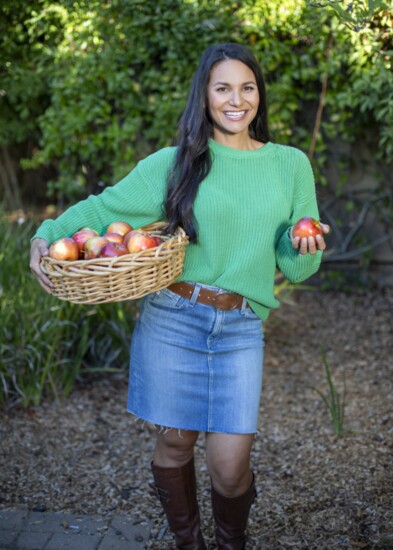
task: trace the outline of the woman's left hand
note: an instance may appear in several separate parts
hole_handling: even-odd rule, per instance
[[[326,249],[326,244],[323,235],[316,235],[316,237],[304,237],[300,239],[299,237],[291,238],[293,248],[299,250],[299,255],[312,254],[316,254],[317,250],[321,250],[321,251]],[[320,223],[321,227],[324,234],[328,234],[330,231],[330,226],[326,224]]]

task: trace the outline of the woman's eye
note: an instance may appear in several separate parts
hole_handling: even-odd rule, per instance
[[[246,86],[245,89],[245,91],[254,91],[255,88],[252,86]]]
[[[228,89],[225,87],[220,87],[215,90],[218,92],[224,92]]]

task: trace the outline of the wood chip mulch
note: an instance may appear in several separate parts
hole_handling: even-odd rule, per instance
[[[252,453],[252,461],[257,480],[258,498],[252,508],[249,525],[249,548],[269,550],[299,549],[316,550],[352,549],[393,550],[393,291],[385,289],[356,294],[327,291],[303,291],[293,296],[271,315],[266,325],[265,371],[259,430]],[[148,549],[174,549],[173,541],[158,503],[149,493],[150,465],[154,443],[154,431],[131,417],[126,411],[127,375],[113,375],[82,382],[68,399],[22,410],[15,407],[0,413],[0,507],[69,512],[80,514],[129,514],[152,530]],[[204,460],[204,439],[202,434],[195,449],[203,530],[210,549],[215,549],[208,474]],[[332,431],[329,414],[318,391],[329,393],[322,358],[322,351],[331,370],[335,387],[340,394],[345,390],[346,402],[343,437],[337,437]]]

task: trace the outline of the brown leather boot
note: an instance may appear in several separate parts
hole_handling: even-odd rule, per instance
[[[154,488],[156,493],[160,500],[166,515],[170,528],[174,534],[177,548],[183,550],[206,550],[206,546],[200,528],[200,519],[198,506],[196,496],[196,481],[194,463],[193,457],[187,464],[179,468],[165,468],[157,466],[152,463],[151,467],[155,483]]]
[[[253,480],[249,489],[242,495],[232,498],[225,497],[221,495],[212,487],[212,502],[213,514],[216,524],[216,539],[219,550],[242,550],[246,548],[246,530],[250,508],[256,496],[255,482],[253,474]]]

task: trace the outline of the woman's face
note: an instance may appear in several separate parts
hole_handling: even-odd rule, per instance
[[[231,135],[248,137],[248,127],[256,115],[259,104],[259,93],[254,73],[248,66],[238,60],[230,59],[218,63],[212,68],[207,88],[207,107],[213,123],[213,136],[216,141],[225,140]]]

